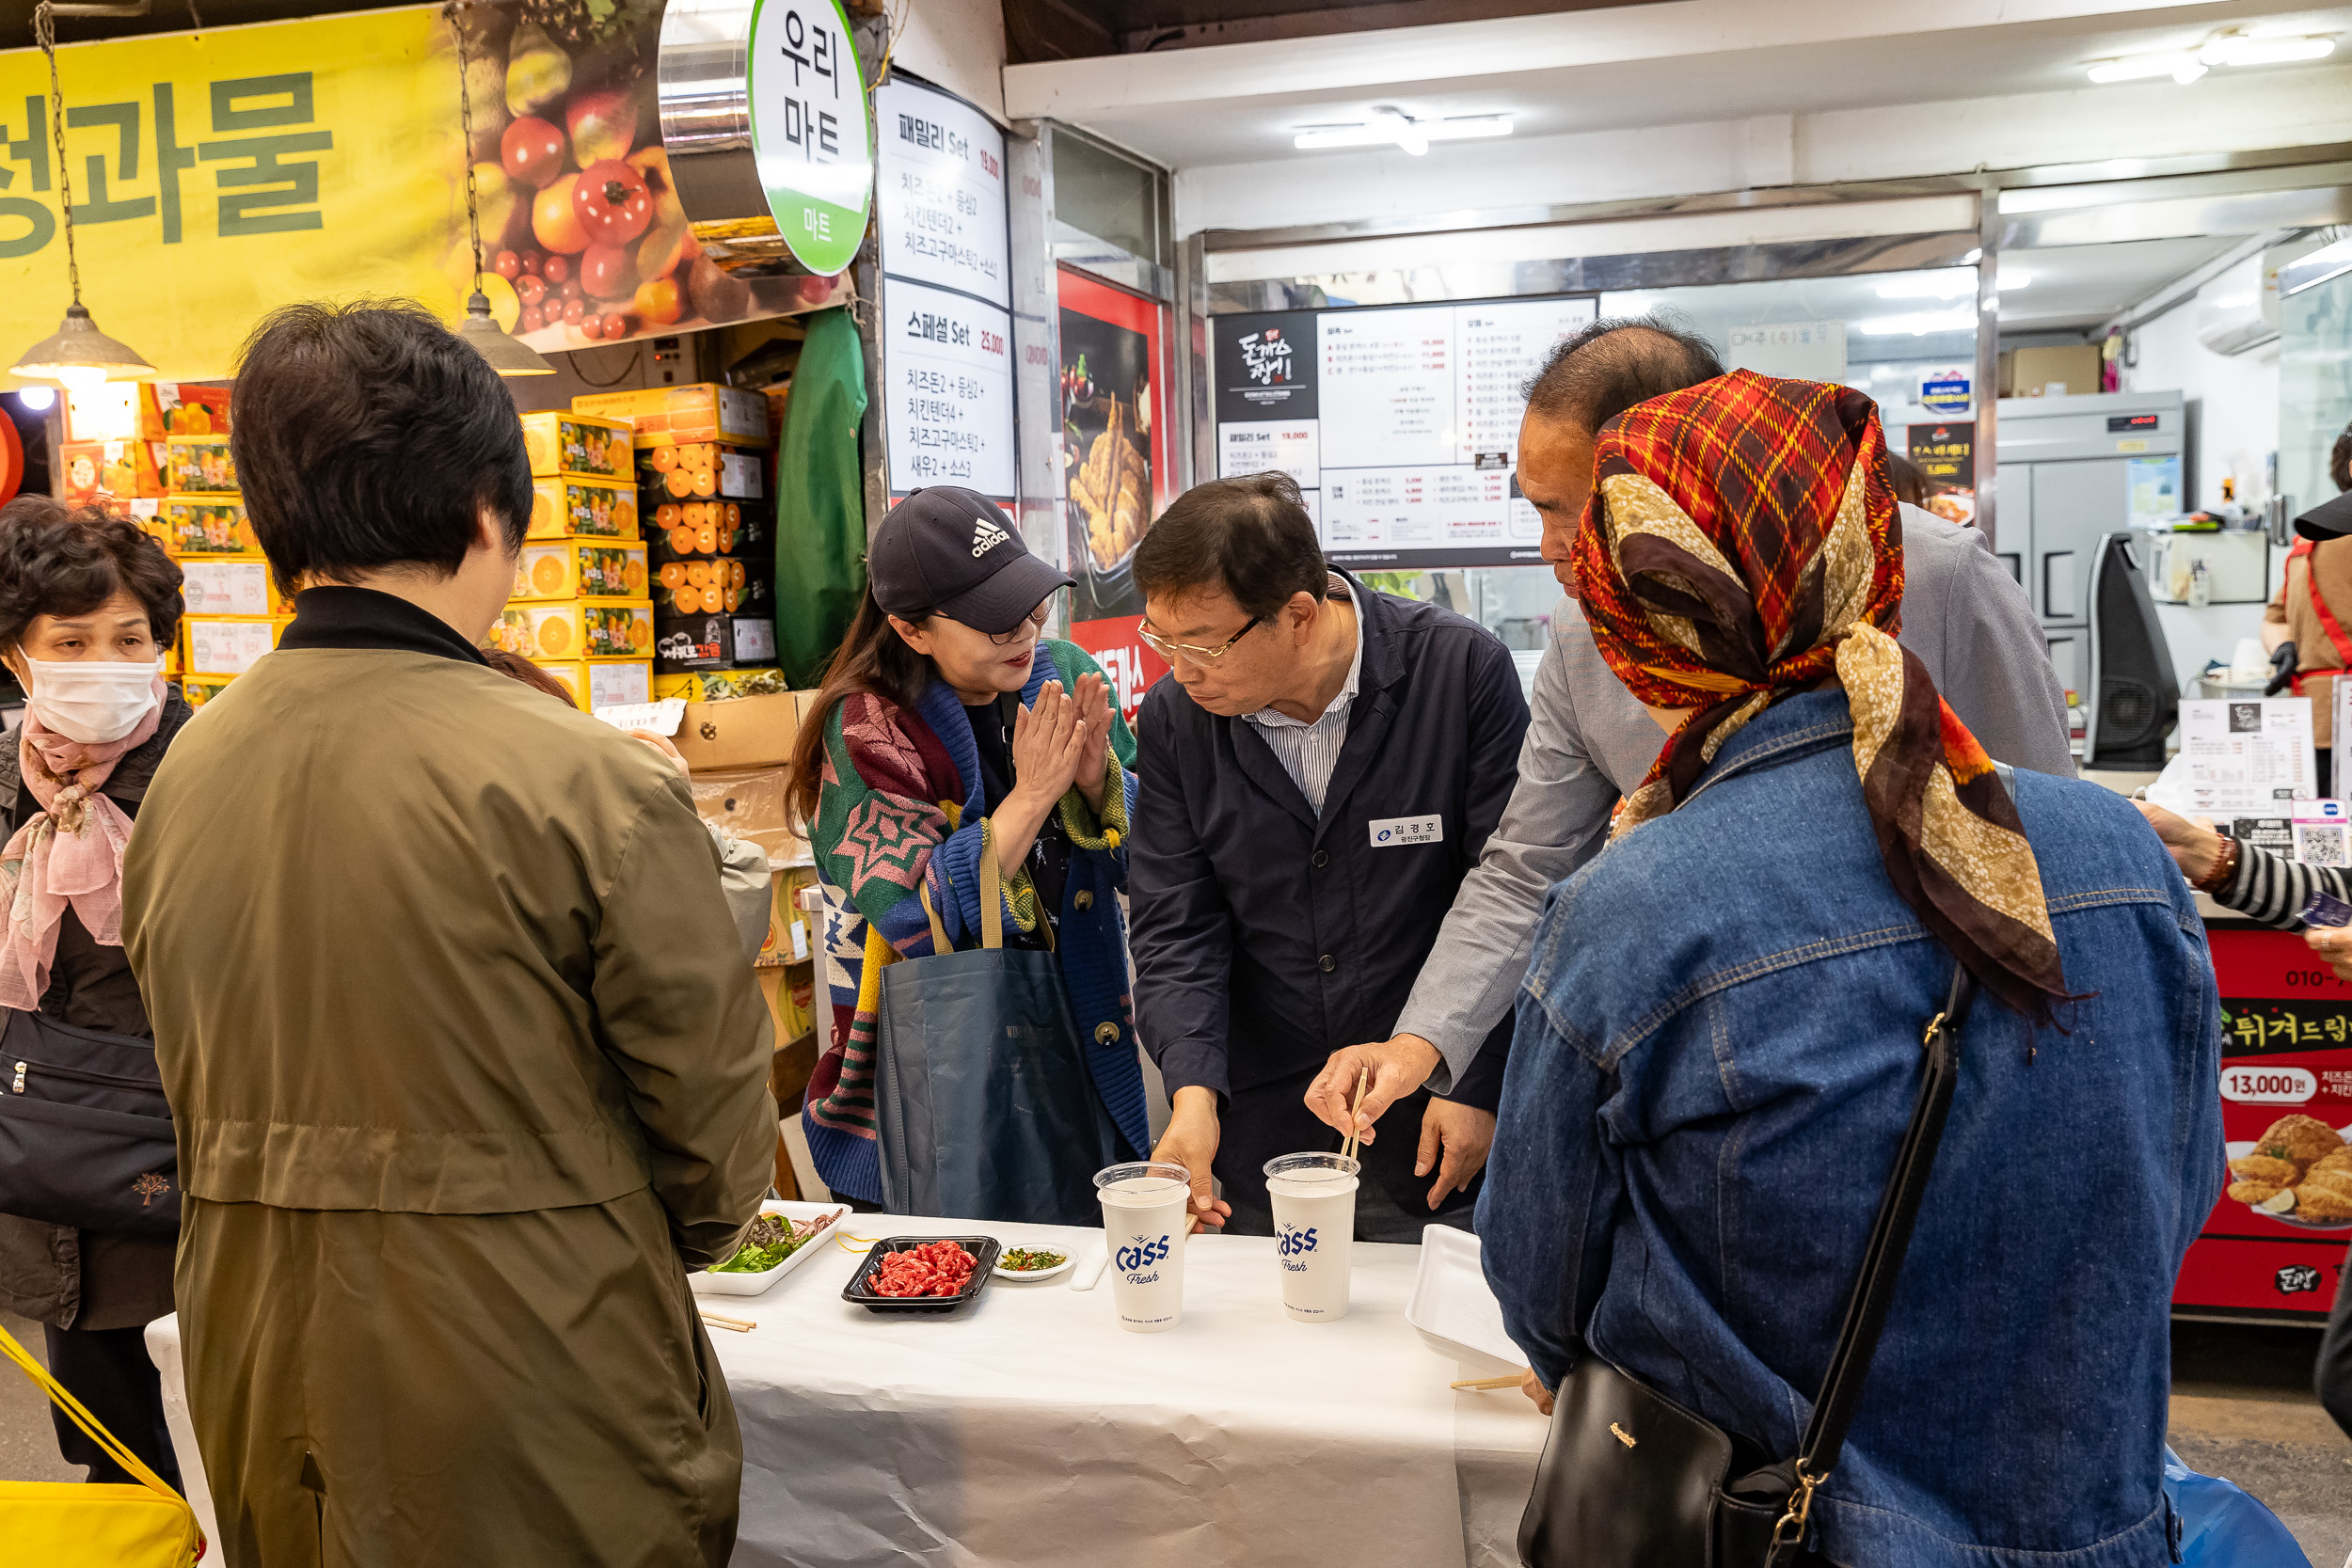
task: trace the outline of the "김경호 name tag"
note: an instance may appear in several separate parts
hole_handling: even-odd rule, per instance
[[[1370,844],[1375,847],[1435,844],[1443,840],[1443,816],[1434,816],[1375,820],[1369,823]]]

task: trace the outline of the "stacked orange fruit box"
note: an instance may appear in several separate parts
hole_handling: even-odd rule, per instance
[[[574,408],[628,420],[632,425],[640,514],[645,519],[654,582],[656,670],[662,674],[769,667],[775,661],[773,516],[768,479],[770,451],[769,404],[765,395],[705,383],[576,397]]]
[[[201,434],[174,434],[165,439],[163,478],[167,490],[149,527],[183,568],[185,609],[174,652],[183,691],[191,705],[202,705],[274,648],[293,614],[292,603],[278,589],[245,512],[226,429]]]
[[[533,480],[533,505],[510,602],[484,643],[530,657],[562,684],[581,705],[592,709],[650,701],[654,630],[646,547],[641,539],[629,422],[569,410],[542,410],[521,416]]]

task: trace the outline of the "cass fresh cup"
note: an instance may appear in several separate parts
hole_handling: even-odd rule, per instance
[[[1295,1322],[1331,1323],[1344,1317],[1348,1309],[1353,1227],[1359,1162],[1334,1153],[1298,1153],[1275,1158],[1263,1165],[1277,1238],[1277,1251],[1285,1311]]]
[[[1182,1316],[1184,1244],[1190,1191],[1190,1173],[1184,1165],[1168,1162],[1129,1162],[1104,1168],[1094,1177],[1103,1208],[1114,1298],[1121,1327],[1131,1332],[1154,1333],[1175,1327]]]

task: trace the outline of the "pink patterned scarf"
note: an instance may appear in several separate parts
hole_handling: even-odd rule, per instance
[[[165,682],[155,680],[156,705],[132,732],[116,741],[93,744],[75,741],[44,726],[28,707],[19,737],[22,781],[42,807],[0,847],[0,901],[7,909],[5,930],[0,930],[0,1006],[37,1011],[46,991],[60,923],[70,906],[99,944],[121,945],[121,862],[133,824],[127,813],[99,790],[121,757],[154,736],[161,723],[166,699]]]

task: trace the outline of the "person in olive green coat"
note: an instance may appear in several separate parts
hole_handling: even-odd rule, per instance
[[[647,747],[488,668],[476,651],[507,597],[532,495],[513,404],[486,362],[421,309],[292,307],[268,320],[249,345],[232,404],[232,450],[249,516],[280,584],[304,586],[279,646],[200,711],[155,774],[126,859],[125,943],[155,1021],[158,1060],[177,1120],[185,1215],[176,1276],[191,1411],[230,1568],[724,1564],[734,1542],[742,1461],[736,1417],[685,1275],[731,1254],[769,1187],[777,1133],[768,1016],[721,894],[713,845],[676,770]]]

